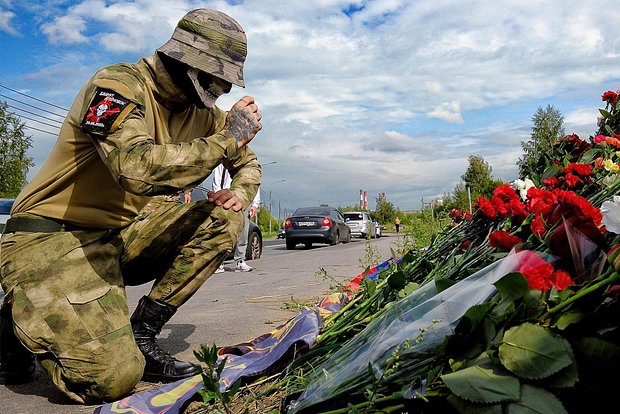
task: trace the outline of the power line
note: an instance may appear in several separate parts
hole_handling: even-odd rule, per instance
[[[30,126],[26,124],[27,125],[24,125],[25,128],[32,129],[41,132],[49,134],[55,136],[57,136],[57,133],[55,133]]]
[[[3,84],[0,84],[0,87],[2,87],[20,95],[24,96],[37,101],[51,106],[68,112],[69,110],[67,109],[52,103],[43,100],[29,95],[11,88]]]
[[[27,113],[31,115],[37,116],[46,120],[54,122],[60,125],[62,125],[62,121],[44,116],[44,115],[39,114],[20,108],[13,105],[10,105],[7,107],[11,108],[16,111],[19,111]],[[16,114],[13,115],[21,116],[22,115]]]
[[[6,112],[11,115],[12,115],[35,122],[54,128],[59,130],[61,128],[56,125],[53,125],[39,120],[22,115],[20,115],[10,112]]]
[[[28,103],[19,100],[5,95],[0,93],[0,96],[27,106],[47,113],[63,118],[64,118],[65,115],[60,115],[51,111],[44,109]]]

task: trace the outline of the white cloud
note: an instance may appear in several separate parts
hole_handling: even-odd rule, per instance
[[[84,43],[89,39],[82,33],[86,30],[87,24],[85,20],[76,16],[59,16],[52,22],[42,25],[41,29],[44,34],[48,36],[50,43],[55,44],[65,44]]]
[[[446,122],[462,124],[463,120],[461,113],[461,107],[460,103],[456,102],[445,102],[426,114],[431,118],[437,118],[446,121]]]
[[[305,195],[318,192],[336,206],[354,200],[360,185],[372,194],[384,191],[404,207],[418,205],[421,198],[449,191],[466,169],[468,154],[481,154],[501,177],[514,174],[522,140],[528,140],[531,114],[548,103],[563,109],[566,132],[577,132],[585,138],[595,128],[597,99],[604,90],[620,87],[620,26],[606,23],[620,20],[620,11],[613,0],[567,0],[563,2],[478,0],[474,2],[423,0],[413,2],[402,0],[319,0],[311,2],[286,2],[267,0],[224,1],[174,0],[87,0],[68,2],[50,0],[35,13],[51,42],[60,46],[47,56],[32,56],[40,65],[28,84],[45,81],[60,91],[63,83],[53,76],[69,66],[73,74],[64,89],[69,101],[97,65],[136,60],[167,41],[181,15],[193,8],[206,6],[226,11],[242,24],[248,34],[249,54],[245,68],[247,89],[235,88],[219,105],[227,110],[243,93],[255,96],[263,114],[264,129],[251,144],[262,159],[279,161],[266,171],[266,180],[285,178],[291,205],[316,199]],[[344,182],[342,177],[355,170],[355,178]],[[15,17],[10,18],[11,27],[21,27]],[[48,92],[41,84],[39,94]],[[5,30],[0,16],[0,30]]]
[[[0,31],[3,31],[9,34],[16,35],[19,33],[13,26],[12,21],[15,17],[15,13],[7,10],[0,10]]]

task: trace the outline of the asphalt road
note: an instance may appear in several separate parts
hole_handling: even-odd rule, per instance
[[[158,341],[161,347],[167,350],[180,359],[195,361],[192,350],[199,349],[201,344],[232,345],[250,340],[270,331],[290,319],[297,313],[296,304],[315,305],[319,298],[330,292],[330,286],[350,280],[363,270],[361,264],[366,262],[368,246],[365,240],[355,239],[350,243],[336,246],[318,245],[306,250],[300,244],[296,250],[286,250],[283,240],[265,240],[262,258],[248,263],[255,268],[252,272],[242,273],[233,272],[234,262],[225,263],[226,272],[214,275],[203,286],[177,313],[165,327]],[[74,404],[55,389],[44,373],[38,371],[36,380],[28,384],[17,386],[0,386],[0,414],[74,414],[92,413],[96,406],[82,406]],[[390,245],[396,250],[397,236],[393,235],[369,241],[374,257],[380,256],[383,261],[390,257]],[[149,285],[127,288],[131,312],[141,296],[148,293]],[[326,278],[317,275],[318,269],[323,269],[330,276]]]

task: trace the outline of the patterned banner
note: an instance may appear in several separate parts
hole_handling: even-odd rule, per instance
[[[227,357],[226,365],[221,374],[221,389],[224,390],[241,378],[248,380],[269,374],[284,361],[290,361],[295,357],[312,347],[321,328],[323,319],[328,315],[339,311],[349,300],[349,295],[342,293],[335,293],[324,298],[317,306],[310,308],[304,307],[297,316],[270,332],[248,342],[229,347],[224,347],[219,350],[220,358]],[[116,402],[96,408],[93,414],[177,414],[182,413],[183,407],[202,387],[202,377],[198,375],[134,394]],[[363,272],[352,280],[346,288],[353,292],[359,290],[359,282],[365,277],[375,278],[377,273],[394,264],[391,259],[367,271]]]

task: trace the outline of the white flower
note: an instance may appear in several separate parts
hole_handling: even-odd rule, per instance
[[[603,216],[602,224],[605,225],[607,230],[620,235],[620,196],[614,196],[612,201],[605,201],[602,205],[600,209]]]
[[[514,189],[519,191],[520,196],[523,201],[527,200],[527,193],[529,189],[535,187],[535,186],[534,182],[530,179],[529,178],[525,178],[525,180],[518,179],[513,182],[512,186]]]

